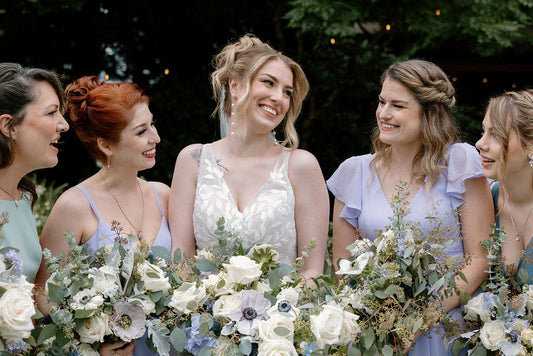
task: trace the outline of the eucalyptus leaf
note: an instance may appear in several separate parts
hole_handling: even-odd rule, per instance
[[[252,346],[250,341],[247,339],[245,339],[240,342],[239,347],[240,352],[244,354],[245,355],[250,355],[252,350]]]
[[[171,332],[170,337],[170,341],[172,345],[178,352],[182,352],[183,351],[186,344],[187,338],[185,333],[183,329],[177,328],[176,328]]]
[[[196,263],[196,267],[202,272],[210,272],[216,270],[216,265],[214,264],[210,261],[204,258],[200,258]]]
[[[161,258],[166,261],[168,261],[169,260],[171,256],[170,251],[166,248],[162,246],[152,246],[151,249],[152,253],[156,256]]]

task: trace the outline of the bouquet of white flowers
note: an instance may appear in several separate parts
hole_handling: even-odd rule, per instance
[[[77,245],[71,235],[66,232],[65,237],[69,239],[70,250],[64,254],[52,257],[49,250],[42,251],[48,263],[47,269],[51,274],[47,284],[47,292],[51,307],[51,324],[44,325],[39,334],[40,341],[56,336],[49,348],[70,352],[75,349],[78,353],[91,354],[98,350],[101,343],[122,340],[127,342],[141,338],[147,332],[149,346],[161,355],[170,355],[170,330],[160,320],[170,300],[172,273],[166,262],[170,256],[168,250],[158,247],[151,249],[143,244],[138,244],[117,234],[114,244],[103,247],[92,253],[85,245]]]
[[[404,193],[404,186],[400,184],[393,199],[393,213],[390,226],[386,227],[384,232],[378,232],[374,241],[363,238],[346,247],[351,253],[350,259],[339,260],[339,269],[336,274],[343,276],[338,286],[338,298],[341,304],[349,306],[358,317],[361,330],[359,337],[353,339],[350,349],[355,349],[362,353],[388,355],[401,354],[403,350],[411,348],[415,334],[419,332],[426,334],[442,320],[448,319],[448,315],[443,311],[441,300],[455,290],[455,279],[467,258],[447,258],[444,249],[454,243],[460,237],[450,237],[447,228],[441,227],[440,220],[433,218],[433,228],[424,234],[418,225],[405,220],[408,211]]]
[[[290,266],[280,264],[278,253],[269,245],[257,245],[245,250],[238,237],[225,230],[223,217],[218,223],[219,245],[199,251],[194,263],[185,259],[174,259],[175,264],[188,266],[187,271],[173,291],[168,307],[172,313],[167,314],[166,321],[175,325],[170,338],[175,348],[185,354],[248,355],[259,352],[260,355],[284,354],[285,350],[292,355],[297,355],[293,345],[293,329],[292,322],[297,314],[297,309],[291,306],[289,299],[297,302],[298,297],[287,296],[292,292],[282,288],[282,278],[293,270]],[[185,268],[177,267],[178,271]],[[168,317],[173,314],[173,318]]]
[[[30,348],[30,344],[31,333],[34,328],[32,318],[36,313],[32,291],[34,285],[28,282],[23,274],[22,263],[19,253],[15,249],[8,247],[3,247],[4,235],[0,232],[0,352],[4,352],[8,354],[21,354]],[[5,212],[0,215],[0,230],[2,226],[8,222],[8,216]]]
[[[508,356],[519,356],[532,355],[533,349],[533,288],[527,285],[521,286],[516,283],[509,283],[509,276],[504,269],[504,264],[501,257],[501,247],[506,238],[504,230],[495,229],[490,240],[482,241],[482,245],[488,250],[489,268],[485,291],[468,300],[464,308],[463,316],[464,320],[463,330],[453,344],[453,351],[457,355],[459,350],[467,348],[469,355],[485,355],[490,354]],[[522,270],[519,275],[526,271]]]

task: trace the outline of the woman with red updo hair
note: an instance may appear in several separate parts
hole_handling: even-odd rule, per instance
[[[162,246],[171,249],[171,237],[166,218],[169,192],[169,187],[162,183],[145,181],[137,177],[139,171],[151,168],[155,165],[156,145],[161,141],[153,122],[153,116],[149,109],[149,99],[142,89],[132,83],[106,83],[93,76],[85,76],[68,85],[66,91],[68,101],[66,118],[89,152],[102,166],[95,174],[63,193],[56,202],[42,231],[41,240],[42,248],[49,248],[54,256],[70,249],[63,235],[65,231],[71,232],[78,244],[86,244],[90,250],[95,251],[102,246],[113,244],[117,232],[111,226],[113,221],[118,222],[122,233],[136,235],[139,243]],[[122,342],[102,344],[100,355],[131,355],[134,349],[137,355],[153,354],[142,340],[134,344]],[[49,276],[45,263],[42,263],[36,281],[43,289]],[[42,297],[38,304],[45,313],[49,309]]]

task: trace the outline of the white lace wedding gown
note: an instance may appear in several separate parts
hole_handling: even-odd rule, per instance
[[[218,236],[213,233],[217,228],[216,224],[220,217],[224,217],[226,222],[225,229],[238,235],[247,247],[257,244],[270,244],[276,249],[280,256],[281,262],[291,265],[296,261],[296,232],[294,216],[295,198],[288,175],[288,162],[291,151],[282,151],[269,177],[254,195],[243,211],[239,211],[224,177],[224,173],[218,165],[214,156],[211,144],[207,144],[203,147],[200,160],[193,216],[194,232],[198,249],[217,245]]]

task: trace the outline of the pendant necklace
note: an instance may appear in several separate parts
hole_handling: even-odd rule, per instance
[[[142,215],[141,220],[140,227],[138,228],[133,224],[124,211],[121,206],[118,200],[111,192],[108,187],[107,182],[104,178],[104,180],[105,186],[107,191],[111,196],[120,210],[123,215],[129,223],[137,232],[137,236],[141,241],[142,237],[142,229],[144,217],[144,199],[142,190],[139,183],[139,181],[137,178],[137,184],[141,195],[142,205]]]
[[[523,235],[527,226],[530,217],[533,210],[533,207],[530,209],[523,227],[521,233],[520,233],[517,228],[513,217],[511,213],[510,205],[509,200],[509,196],[506,192],[506,196],[508,212],[511,222],[516,233],[515,241],[519,241],[520,239],[520,235],[522,234]]]
[[[0,185],[0,190],[1,190],[7,194],[11,197],[13,198],[15,205],[16,208],[18,208],[18,205],[16,196],[8,191],[2,187]],[[18,192],[18,187],[17,190]]]
[[[389,160],[391,160],[390,164],[392,165],[397,175],[400,180],[400,183],[406,182],[405,183],[404,195],[409,196],[410,193],[409,189],[412,182],[412,173],[409,181],[405,179],[405,181],[400,174],[398,169],[396,165],[393,165],[392,158]]]

